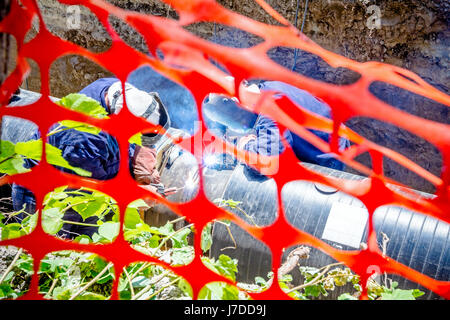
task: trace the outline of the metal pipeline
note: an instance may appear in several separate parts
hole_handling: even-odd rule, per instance
[[[367,210],[361,201],[340,191],[310,181],[292,181],[282,188],[282,201],[288,221],[295,227],[312,235],[337,248],[344,250],[359,250],[367,241]],[[450,281],[450,229],[448,224],[433,218],[401,207],[383,206],[376,210],[373,220],[378,242],[382,250],[383,239],[389,239],[384,245],[386,255],[432,278],[444,281]],[[255,175],[241,163],[233,168],[203,168],[204,186],[207,197],[212,201],[220,199],[239,201],[239,208],[226,208],[231,212],[239,216],[250,224],[254,223],[260,226],[269,225],[274,222],[278,214],[277,187],[275,181],[259,175]],[[239,260],[238,268],[240,271],[237,278],[239,282],[253,283],[256,276],[267,277],[267,273],[272,271],[271,249],[232,223],[230,229],[234,239],[230,237],[228,229],[222,224],[215,223],[213,230],[213,244],[210,250],[210,257],[217,257],[222,253]],[[198,169],[193,157],[175,146],[168,154],[170,160],[167,166],[162,168],[161,175],[164,184],[168,186],[179,186],[189,179],[189,172]],[[310,257],[300,263],[307,266],[322,267],[337,261],[317,249],[312,249]],[[360,176],[315,165],[306,164],[322,174],[349,180],[360,180],[365,178]],[[438,296],[413,282],[395,275],[388,275],[391,280],[399,282],[399,288],[406,289],[418,288],[427,293],[423,298],[438,299]],[[182,193],[170,196],[169,200],[175,202],[184,202],[195,197],[197,190],[185,189]],[[433,197],[432,195],[416,191],[419,197]],[[337,298],[339,289],[326,298]],[[293,273],[294,281],[301,276],[298,271]],[[293,248],[286,248],[283,260]],[[160,214],[167,214],[162,208]],[[235,240],[237,247],[233,249]]]

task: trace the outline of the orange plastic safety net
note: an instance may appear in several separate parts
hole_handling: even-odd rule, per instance
[[[179,15],[179,21],[123,10],[103,0],[59,0],[65,4],[85,6],[94,13],[112,38],[112,46],[106,52],[94,53],[72,43],[61,39],[48,32],[35,0],[12,1],[11,11],[0,25],[0,31],[14,35],[18,51],[16,68],[2,85],[0,93],[0,114],[28,119],[36,123],[42,132],[46,132],[53,123],[66,119],[90,123],[112,134],[119,142],[121,153],[120,173],[112,180],[98,181],[62,173],[46,162],[44,158],[31,172],[2,178],[1,184],[15,182],[33,191],[38,204],[37,209],[42,209],[43,196],[60,185],[83,186],[104,192],[118,201],[121,214],[130,202],[147,196],[156,197],[138,186],[129,173],[127,161],[128,139],[137,132],[149,130],[149,123],[132,115],[125,107],[120,114],[101,121],[60,107],[49,100],[49,69],[53,61],[64,55],[73,54],[84,56],[113,73],[124,83],[129,73],[141,66],[148,65],[166,77],[187,88],[195,99],[201,120],[201,103],[208,93],[215,92],[238,97],[244,108],[270,116],[282,126],[311,142],[324,151],[336,153],[341,161],[367,175],[369,179],[361,181],[348,181],[322,176],[299,163],[289,147],[279,158],[278,171],[270,172],[271,166],[257,166],[276,181],[280,200],[282,186],[290,181],[301,179],[322,183],[339,189],[361,200],[369,211],[368,236],[368,249],[352,251],[339,250],[308,234],[292,227],[287,221],[280,201],[277,220],[269,226],[258,228],[251,226],[236,216],[232,217],[207,199],[202,184],[196,198],[187,203],[175,204],[161,198],[156,198],[195,225],[197,233],[211,220],[224,218],[231,220],[268,246],[272,250],[273,271],[280,268],[282,249],[299,244],[313,246],[346,265],[361,277],[363,287],[370,276],[369,266],[377,265],[380,271],[399,275],[420,284],[445,298],[450,298],[450,283],[433,279],[382,254],[377,244],[372,218],[375,209],[383,205],[400,205],[450,223],[450,129],[448,125],[431,121],[406,113],[379,100],[367,88],[375,81],[381,81],[412,92],[450,107],[450,97],[434,88],[410,71],[378,62],[359,63],[323,49],[301,33],[262,0],[254,0],[279,22],[278,26],[264,24],[226,9],[212,0],[166,0]],[[116,273],[134,261],[152,261],[161,264],[187,279],[193,288],[194,298],[206,283],[214,281],[231,282],[206,268],[200,260],[200,236],[195,237],[194,246],[197,253],[193,261],[187,266],[173,267],[132,249],[121,232],[113,243],[102,245],[84,245],[60,240],[45,233],[39,219],[37,227],[31,234],[12,240],[3,241],[0,245],[12,245],[23,248],[34,257],[35,271],[30,290],[22,299],[44,299],[38,292],[38,263],[48,252],[60,250],[78,250],[94,252],[114,263]],[[363,138],[342,124],[356,116],[369,117],[400,127],[434,144],[443,154],[443,169],[440,177],[432,174],[393,150],[382,147]],[[362,75],[358,81],[350,85],[339,86],[325,83],[305,77],[280,66],[267,56],[268,49],[281,46],[300,49],[317,55],[333,67],[345,67]],[[322,99],[332,108],[333,121],[315,115],[299,106],[294,106],[288,98],[274,99],[270,94],[254,95],[240,91],[240,83],[246,79],[261,79],[280,80],[305,90]],[[214,22],[237,28],[261,37],[265,41],[253,47],[242,49],[225,47],[202,39],[190,33],[183,27],[196,22]],[[394,190],[389,186],[390,180],[383,175],[383,157],[390,158],[429,181],[436,187],[436,197],[432,199],[421,198],[411,192]],[[42,97],[33,104],[15,108],[6,108],[7,100],[25,78],[30,69],[26,57],[35,60],[41,69]],[[125,43],[108,23],[109,15],[114,15],[136,29],[144,37],[152,55],[142,54]],[[290,299],[274,281],[274,285],[264,292],[250,295],[255,299]],[[305,127],[331,132],[330,144],[315,138]],[[29,42],[23,42],[35,16],[39,19],[39,33]],[[211,63],[208,56],[227,68],[235,79],[235,86],[225,81],[225,74]],[[349,138],[355,144],[341,154],[337,149],[338,136]],[[372,159],[372,167],[368,168],[355,161],[355,156],[368,151]],[[244,162],[248,155],[229,145],[227,150]],[[178,142],[180,146],[194,145],[196,135]],[[118,299],[116,276],[111,299]],[[164,53],[164,59],[157,58],[156,52],[158,48]],[[364,288],[361,298],[366,299],[368,294]],[[217,138],[215,143],[226,143]],[[202,160],[197,152],[197,161]]]

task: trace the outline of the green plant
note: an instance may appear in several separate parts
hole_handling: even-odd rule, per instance
[[[0,276],[0,299],[14,299],[24,294],[28,291],[31,278],[33,274],[33,258],[28,254],[24,252],[22,248],[5,247],[5,250],[10,250],[10,252],[14,252],[14,257]]]
[[[243,214],[254,226],[258,227],[253,217],[249,215],[246,211],[239,207],[242,203],[242,201],[236,201],[232,199],[226,199],[218,198],[212,201],[218,205],[218,207],[228,207],[232,209],[234,209]]]
[[[133,248],[148,255],[155,256],[168,263],[174,265],[185,265],[191,262],[194,257],[194,248],[189,243],[188,237],[192,234],[193,228],[193,224],[186,225],[177,230],[174,229],[174,225],[179,221],[184,220],[184,216],[169,222],[160,227],[151,226],[145,223],[141,218],[139,213],[139,209],[144,209],[149,207],[144,200],[139,199],[129,204],[125,212],[124,231],[124,237],[126,241],[130,242]]]
[[[80,188],[75,190],[69,189],[65,186],[63,186],[46,195],[44,199],[44,207],[42,213],[42,226],[45,232],[55,236],[62,228],[64,224],[75,224],[94,227],[98,228],[91,238],[86,235],[79,235],[74,240],[81,243],[111,243],[117,235],[120,227],[118,206],[112,198],[100,192],[85,188]],[[64,219],[64,215],[69,209],[77,212],[82,217],[83,221],[91,217],[98,217],[97,224],[91,224],[84,222],[69,221]]]
[[[251,298],[248,295],[238,289],[237,287],[224,282],[213,282],[205,285],[199,293],[198,300],[247,300]],[[230,258],[229,256],[222,254],[216,259],[202,256],[201,259],[205,266],[213,271],[230,280],[236,281],[236,276],[238,272],[238,260]]]
[[[37,220],[38,216],[35,214],[30,214],[23,208],[22,210],[15,212],[6,213],[4,212],[0,212],[0,227],[1,233],[0,238],[1,240],[12,239],[17,238],[23,236],[32,232],[37,224]],[[26,217],[19,223],[18,222],[8,223],[10,219],[18,215],[23,213]]]
[[[244,292],[240,290],[236,287],[227,283],[223,282],[213,282],[205,285],[200,291],[198,297],[199,300],[250,300],[250,297]]]
[[[114,277],[114,271],[113,264],[108,262],[96,255],[91,253],[71,251],[59,251],[47,255],[41,262],[39,272],[39,291],[46,299],[65,300],[104,300],[109,298],[111,294],[112,284]]]
[[[205,285],[199,293],[198,299],[203,300],[246,300],[250,297],[234,286],[224,282],[213,282]],[[233,259],[227,255],[221,254],[217,259],[211,258],[205,255],[201,255],[201,259],[205,266],[218,274],[235,282],[238,271],[238,259]],[[213,223],[208,223],[202,231],[201,240],[201,248],[204,254],[210,250],[213,240],[212,233],[213,227]],[[221,223],[225,225],[233,242],[236,244],[229,228],[229,221],[215,221],[215,223]]]
[[[168,299],[192,299],[192,289],[188,282],[181,277],[174,274],[173,272],[155,264],[151,264],[147,262],[132,263],[124,269],[119,279],[118,290],[120,299],[125,300],[145,300]]]
[[[383,286],[383,291],[380,296],[380,300],[414,300],[419,297],[425,294],[424,293],[424,292],[418,289],[414,289],[406,290],[397,288],[398,284],[397,282],[392,282],[390,288]]]
[[[296,299],[304,300],[306,299],[317,298],[322,295],[326,296],[338,287],[343,287],[349,284],[356,290],[352,293],[343,293],[339,295],[338,300],[356,300],[360,296],[362,289],[360,282],[360,277],[352,272],[350,268],[346,268],[340,267],[343,263],[332,263],[332,264],[319,268],[307,266],[300,266],[299,269],[304,280],[303,284],[295,286],[291,286],[292,277],[284,279],[289,281],[280,281],[280,287],[292,297]],[[397,289],[398,283],[392,282],[391,286],[381,285],[371,277],[367,283],[368,296],[370,300],[414,300],[425,293],[417,289],[409,290]]]

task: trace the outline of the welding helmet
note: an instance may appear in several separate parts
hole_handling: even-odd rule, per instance
[[[132,114],[138,117],[141,117],[153,124],[161,126],[166,131],[170,126],[170,120],[168,112],[157,92],[148,92],[138,89],[129,83],[125,83],[125,97],[128,108]],[[121,81],[117,81],[111,85],[107,92],[110,108],[112,114],[118,114],[123,107],[124,104],[122,90],[123,90]],[[147,133],[143,135],[143,144],[153,144],[158,141],[161,135],[157,133]]]

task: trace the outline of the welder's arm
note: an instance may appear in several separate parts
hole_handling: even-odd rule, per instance
[[[156,168],[157,161],[156,158],[156,150],[146,147],[136,146],[133,157],[132,162],[133,173],[136,181],[144,188],[155,193],[159,193],[160,195],[165,196],[175,193],[177,190],[177,188],[165,188],[163,184],[162,186],[160,176]]]
[[[137,145],[135,149],[132,161],[132,168],[135,179],[139,184],[147,185],[160,183],[160,177],[158,172],[156,169],[156,150],[146,147],[142,147]]]

